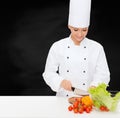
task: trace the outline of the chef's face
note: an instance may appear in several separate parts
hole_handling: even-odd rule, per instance
[[[67,27],[70,29],[71,33],[71,37],[73,41],[76,45],[79,45],[82,40],[84,39],[88,32],[88,27],[82,28],[78,28],[70,26]]]

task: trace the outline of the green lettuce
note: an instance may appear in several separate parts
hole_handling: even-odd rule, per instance
[[[111,94],[107,89],[107,85],[104,83],[99,84],[96,88],[91,88],[87,91],[89,92],[91,97],[93,101],[94,106],[99,109],[102,105],[107,107],[110,111],[115,111],[118,103],[120,99],[120,92],[116,93],[114,97],[111,96]]]

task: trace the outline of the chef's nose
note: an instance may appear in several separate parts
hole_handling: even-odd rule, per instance
[[[79,36],[77,37],[81,37],[83,34],[81,30],[79,30],[77,35]]]

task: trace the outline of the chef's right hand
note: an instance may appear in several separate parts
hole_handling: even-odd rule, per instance
[[[63,79],[60,85],[60,87],[64,88],[66,90],[71,91],[72,84],[71,83],[69,80],[64,79],[64,81]]]

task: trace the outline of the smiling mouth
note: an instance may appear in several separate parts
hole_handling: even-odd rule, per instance
[[[77,37],[75,38],[79,41],[83,40],[83,37]]]

